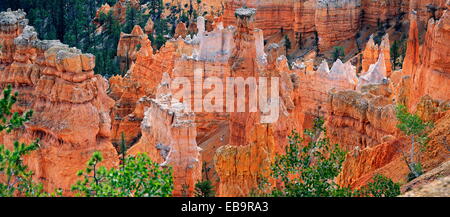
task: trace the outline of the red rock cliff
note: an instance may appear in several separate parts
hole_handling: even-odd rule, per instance
[[[0,44],[3,48],[0,54],[0,83],[3,89],[9,83],[20,93],[18,105],[13,110],[21,112],[28,110],[34,111],[31,121],[27,123],[23,129],[12,134],[1,135],[1,142],[11,148],[13,140],[18,139],[25,142],[30,142],[39,137],[41,148],[26,157],[26,163],[35,173],[35,178],[43,183],[46,190],[52,191],[56,188],[61,188],[68,191],[78,178],[76,174],[78,170],[85,168],[86,163],[94,151],[101,151],[105,159],[105,165],[112,166],[117,162],[117,155],[110,141],[111,131],[111,123],[109,112],[115,102],[105,94],[109,83],[99,75],[94,75],[95,57],[90,54],[84,54],[57,41],[40,41],[33,27],[27,25],[24,12],[20,11],[0,13]]]

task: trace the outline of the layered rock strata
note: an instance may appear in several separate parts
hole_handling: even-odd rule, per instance
[[[170,86],[171,80],[168,74],[165,73],[156,93],[156,99],[143,98],[142,101],[146,101],[148,106],[145,107],[144,117],[141,126],[142,136],[138,143],[129,150],[129,154],[144,153],[148,153],[151,158],[161,163],[162,166],[169,166],[173,167],[174,187],[173,196],[194,196],[194,192],[195,184],[201,180],[201,176],[202,166],[200,152],[201,148],[197,147],[196,136],[196,132],[195,117],[194,113],[185,112],[184,104],[173,99]]]
[[[40,149],[27,156],[25,162],[35,174],[34,178],[44,184],[45,190],[52,191],[57,188],[62,188],[65,194],[69,194],[70,186],[78,180],[77,171],[86,167],[86,163],[94,151],[101,151],[104,157],[104,165],[111,166],[117,164],[117,154],[110,141],[111,131],[111,120],[108,114],[115,102],[105,94],[109,84],[101,75],[94,75],[95,57],[90,54],[84,54],[77,49],[71,48],[57,41],[39,40],[33,27],[27,25],[28,21],[25,17],[25,12],[19,11],[0,12],[0,44],[2,48],[0,55],[0,83],[3,89],[7,85],[12,85],[15,91],[20,93],[17,105],[12,111],[22,112],[33,109],[33,117],[22,129],[11,134],[2,134],[1,142],[11,149],[14,139],[29,143],[35,139],[40,139]]]

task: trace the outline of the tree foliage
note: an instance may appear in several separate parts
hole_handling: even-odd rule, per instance
[[[326,136],[326,130],[323,126],[323,118],[316,119],[312,130],[305,130],[304,134],[308,137],[308,140],[303,139],[295,130],[289,137],[289,144],[286,148],[286,154],[276,156],[274,163],[272,165],[272,177],[281,181],[283,187],[272,189],[271,195],[276,196],[299,197],[315,197],[342,196],[347,194],[348,190],[339,187],[333,180],[339,173],[346,154],[338,145],[330,145],[328,138]],[[301,143],[307,143],[304,145]]]
[[[395,40],[390,49],[390,54],[392,63],[392,68],[395,70],[396,67],[401,67],[403,64],[403,58],[405,57],[406,49],[406,40],[402,40],[404,39],[400,40]]]
[[[285,44],[284,42],[286,53],[287,56],[289,50],[290,50],[292,45],[290,40],[288,36],[286,35],[284,36]]]
[[[39,148],[38,140],[28,145],[14,140],[13,149],[7,149],[5,145],[0,145],[0,197],[25,196],[44,196],[46,195],[43,190],[42,184],[38,184],[33,181],[33,172],[28,170],[27,166],[23,162],[23,157],[33,151]],[[12,93],[12,88],[10,85],[5,89],[3,91],[3,97],[0,101],[0,132],[10,133],[13,130],[22,127],[24,123],[30,119],[32,115],[32,111],[28,111],[21,115],[17,112],[11,113],[12,106],[17,102],[18,92]]]
[[[373,181],[364,186],[360,189],[355,192],[356,196],[373,197],[395,197],[399,195],[400,195],[401,191],[400,190],[400,184],[394,182],[390,179],[382,175],[378,174],[377,174],[373,177]]]
[[[213,187],[210,180],[205,180],[207,181],[201,181],[195,184],[195,196],[198,197],[214,197],[215,193],[213,190]]]
[[[307,139],[302,138],[297,132],[293,131],[289,138],[289,145],[286,147],[285,154],[277,155],[271,167],[271,177],[280,183],[276,186],[272,186],[266,178],[260,177],[258,189],[250,194],[258,196],[293,197],[338,197],[361,196],[367,196],[374,197],[383,196],[387,197],[400,195],[400,186],[389,179],[380,175],[375,176],[373,182],[369,183],[359,190],[353,190],[347,187],[342,187],[335,183],[335,178],[340,174],[343,162],[347,153],[341,149],[338,144],[331,145],[326,135],[326,129],[323,125],[325,121],[321,118],[317,118],[314,122],[314,126],[312,130],[305,130],[304,134],[307,136]]]
[[[155,197],[153,196],[167,197],[172,195],[173,187],[172,168],[165,168],[152,161],[146,154],[139,154],[135,156],[127,156],[122,164],[117,168],[108,169],[99,165],[103,159],[101,152],[95,152],[89,160],[85,169],[79,171],[77,175],[83,179],[76,182],[72,187],[77,196],[94,197]]]
[[[396,106],[396,116],[398,121],[397,128],[401,130],[406,136],[410,137],[411,142],[411,146],[409,156],[408,158],[404,152],[404,160],[405,160],[410,170],[409,178],[410,180],[416,178],[422,174],[422,167],[416,155],[416,147],[418,144],[419,152],[424,152],[428,141],[428,137],[427,132],[433,124],[429,123],[423,121],[417,114],[412,114],[408,112],[407,108],[403,105],[400,104]]]
[[[345,56],[345,51],[343,47],[339,46],[335,46],[333,49],[332,55],[333,59],[333,63],[334,62],[338,59],[343,59]]]

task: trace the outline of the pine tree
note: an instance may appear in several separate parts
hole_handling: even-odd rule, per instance
[[[332,55],[333,59],[333,63],[334,62],[338,59],[341,59],[345,57],[345,52],[344,48],[340,46],[335,46],[337,47],[334,47]]]
[[[8,149],[4,144],[0,145],[0,173],[4,178],[0,184],[0,197],[25,196],[46,196],[42,184],[38,184],[33,181],[33,172],[28,170],[27,166],[23,162],[23,157],[33,151],[39,148],[39,143],[36,141],[28,145],[18,141],[14,141],[12,150]],[[0,101],[0,132],[10,133],[11,131],[22,127],[25,122],[29,121],[32,115],[33,111],[28,111],[21,115],[17,112],[12,113],[11,110],[13,106],[17,101],[18,94],[16,91],[13,95],[11,84],[5,89],[3,91],[3,97]]]
[[[288,36],[286,34],[284,37],[285,41],[284,46],[285,44],[286,55],[288,55],[288,52],[291,48],[291,42]]]
[[[172,169],[168,167],[162,167],[158,164],[154,162],[145,154],[139,154],[135,156],[129,156],[125,157],[124,162],[117,168],[108,169],[99,165],[103,160],[103,155],[99,152],[94,152],[85,169],[78,172],[77,174],[81,179],[76,182],[72,187],[72,191],[78,196],[91,197],[153,197],[157,196],[162,197],[167,197],[172,195],[173,187],[173,182]]]
[[[410,150],[409,157],[405,156],[408,154],[403,153],[404,159],[408,166],[410,170],[409,179],[411,180],[418,177],[423,173],[421,164],[416,155],[416,147],[418,144],[420,153],[425,151],[428,140],[427,132],[432,125],[431,123],[423,122],[417,114],[413,114],[409,113],[404,105],[397,105],[396,110],[396,116],[399,122],[396,127],[401,130],[405,135],[410,137],[411,141],[411,146]]]
[[[213,191],[213,187],[211,183],[211,181],[207,180],[206,181],[202,181],[195,184],[195,196],[198,197],[214,197],[215,192]]]

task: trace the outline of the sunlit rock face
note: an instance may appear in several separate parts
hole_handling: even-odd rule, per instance
[[[387,82],[386,71],[386,66],[385,62],[384,55],[382,52],[379,56],[378,61],[374,64],[370,65],[370,66],[367,72],[366,72],[360,76],[358,85],[357,89],[359,89],[368,84],[380,84],[385,83]]]
[[[130,7],[137,9],[141,9],[140,1],[138,0],[118,0],[115,4],[111,6],[107,3],[106,3],[100,7],[97,11],[95,19],[97,22],[100,18],[102,14],[106,15],[111,12],[113,16],[118,19],[121,23],[125,23],[127,14],[127,8]]]
[[[71,48],[57,41],[39,40],[33,27],[27,25],[24,12],[20,11],[0,12],[0,43],[2,47],[0,69],[0,83],[3,89],[8,85],[12,85],[15,91],[20,92],[18,104],[12,110],[22,112],[33,109],[34,113],[30,122],[26,123],[25,127],[11,134],[2,134],[1,140],[8,148],[12,148],[13,141],[17,139],[28,143],[36,139],[40,139],[41,148],[26,157],[26,163],[35,173],[34,179],[43,183],[46,190],[52,191],[56,188],[62,188],[67,195],[70,187],[78,178],[76,174],[78,170],[83,169],[94,151],[101,151],[105,159],[104,164],[108,166],[116,165],[117,155],[110,141],[111,131],[111,122],[109,113],[115,102],[105,94],[109,83],[99,75],[94,75],[95,57],[90,54],[84,54],[76,48]]]
[[[195,182],[204,179],[211,179],[218,196],[248,196],[258,186],[260,177],[269,177],[273,156],[284,151],[291,130],[301,131],[312,126],[314,118],[324,115],[331,143],[337,143],[349,152],[337,182],[344,186],[359,187],[370,181],[374,174],[381,173],[396,181],[405,181],[408,170],[398,150],[407,150],[408,140],[398,131],[394,108],[397,103],[406,103],[411,111],[416,111],[423,119],[435,121],[437,127],[430,134],[430,152],[423,155],[423,164],[426,171],[446,161],[448,154],[444,141],[448,141],[448,81],[448,14],[443,11],[433,20],[429,21],[423,44],[419,44],[419,28],[413,13],[410,23],[408,46],[403,70],[391,71],[389,36],[384,36],[381,45],[376,45],[371,38],[362,54],[362,72],[359,77],[350,61],[322,62],[318,67],[314,66],[315,55],[289,64],[281,44],[265,44],[264,39],[279,32],[309,33],[318,32],[320,53],[345,40],[352,40],[362,25],[378,25],[376,15],[385,21],[410,8],[406,1],[336,0],[240,1],[225,1],[224,14],[216,17],[211,13],[189,25],[177,24],[175,37],[167,42],[159,51],[155,51],[146,35],[152,32],[154,24],[149,20],[144,30],[136,26],[130,34],[122,34],[117,53],[126,72],[123,76],[113,76],[107,81],[93,73],[94,57],[55,41],[39,41],[21,12],[5,12],[0,17],[0,45],[0,85],[12,84],[22,95],[16,111],[33,109],[36,117],[19,132],[2,137],[2,142],[9,144],[16,137],[28,142],[40,137],[44,148],[27,158],[27,162],[49,190],[61,186],[66,190],[75,179],[76,170],[81,169],[94,150],[102,150],[107,166],[116,164],[117,155],[111,142],[117,147],[123,134],[130,153],[146,152],[157,162],[174,168],[175,196],[193,196]],[[211,89],[202,89],[199,96],[194,94],[194,89],[202,86],[194,78],[199,74],[203,81],[211,77],[223,79],[230,76],[279,78],[280,116],[275,123],[262,123],[263,112],[230,113],[226,112],[184,111],[187,101],[194,108],[195,102],[210,93]],[[185,76],[192,85],[189,97],[178,100],[169,79]],[[109,7],[105,5],[101,10],[107,11],[119,6]],[[202,175],[202,166],[212,175]],[[244,4],[257,8],[239,8]],[[217,101],[227,101],[225,94]],[[218,1],[204,1],[213,5]],[[119,5],[130,1],[119,1]]]
[[[316,30],[321,40],[321,49],[325,50],[333,46],[334,42],[346,40],[355,36],[360,24],[361,0],[349,1],[307,0],[271,0],[267,1],[247,0],[224,0],[224,26],[237,25],[237,20],[233,12],[238,8],[244,6],[257,9],[255,25],[256,28],[263,30],[265,36],[270,36],[277,33],[282,33],[290,31],[294,32],[298,38],[303,34],[314,33]],[[374,7],[379,5],[367,5],[367,10],[370,11],[369,15],[377,13]],[[390,9],[383,10],[387,17],[391,17],[390,12],[396,9]]]
[[[327,124],[331,140],[343,145],[350,151],[343,166],[343,170],[337,180],[340,185],[358,188],[368,183],[375,174],[382,174],[398,182],[405,182],[409,171],[408,167],[405,163],[402,153],[409,153],[411,147],[410,139],[403,136],[396,127],[396,121],[393,107],[398,103],[403,103],[407,105],[410,111],[414,112],[426,121],[431,121],[435,124],[429,133],[430,140],[426,151],[417,155],[424,168],[425,172],[430,171],[448,160],[448,151],[446,145],[449,134],[442,129],[448,128],[448,115],[449,97],[442,93],[448,92],[448,79],[445,75],[448,70],[445,55],[447,51],[443,41],[448,41],[445,23],[449,21],[445,10],[439,20],[430,19],[424,38],[424,43],[420,46],[418,33],[417,12],[411,12],[410,19],[409,38],[407,44],[407,51],[402,71],[394,71],[389,79],[382,79],[384,62],[381,51],[376,63],[371,65],[366,73],[359,78],[358,91],[348,91],[333,93],[330,97],[330,102],[332,109]],[[367,54],[374,53],[373,46],[368,45]],[[371,62],[370,55],[364,54],[367,61]],[[377,86],[386,88],[372,88]]]
[[[168,74],[164,73],[163,78],[157,90],[155,99],[144,98],[142,101],[146,101],[147,105],[145,109],[144,116],[141,126],[142,136],[138,143],[129,150],[129,154],[144,153],[148,153],[151,158],[156,160],[163,166],[169,166],[173,167],[174,187],[173,196],[194,196],[194,191],[195,185],[201,178],[202,165],[201,162],[200,149],[197,145],[196,138],[196,132],[195,117],[194,113],[184,111],[185,107],[183,103],[172,99],[172,93],[170,87],[170,78]]]
[[[333,143],[341,144],[345,149],[350,150],[358,146],[361,148],[371,147],[383,142],[383,137],[396,134],[396,120],[394,112],[394,105],[392,104],[391,95],[392,93],[387,84],[379,85],[366,85],[359,91],[345,90],[347,91],[338,91],[330,94],[329,99],[328,129],[329,131],[328,135]]]
[[[450,39],[450,14],[446,9],[441,18],[437,20],[431,18],[428,22],[427,31],[424,37],[424,42],[420,48],[420,50],[417,49],[419,41],[413,39],[419,37],[416,35],[411,35],[412,39],[408,43],[408,45],[413,45],[412,49],[408,48],[406,56],[411,57],[413,61],[405,61],[404,73],[407,75],[411,75],[411,86],[409,102],[410,107],[414,107],[423,95],[429,95],[432,99],[449,100],[450,84],[450,60],[448,57],[450,54],[450,48],[447,46]],[[414,31],[415,21],[411,21],[413,29],[410,33],[418,33]],[[412,15],[410,19],[414,19],[416,16]]]
[[[381,174],[390,178],[395,182],[406,183],[409,170],[402,153],[409,153],[411,147],[409,138],[403,137],[399,133],[396,137],[386,136],[381,143],[374,146],[363,148],[355,148],[348,153],[341,173],[337,179],[338,184],[354,188],[358,188],[365,185],[370,182],[375,174]],[[418,115],[424,120],[434,122],[434,127],[429,133],[429,141],[427,145],[426,151],[421,154],[416,154],[422,165],[425,172],[437,170],[448,161],[448,157],[449,151],[446,142],[449,138],[448,129],[450,122],[450,114],[448,109],[450,105],[449,101],[445,102],[431,99],[427,96],[421,99],[418,105]],[[439,172],[444,175],[449,173],[448,168]],[[427,180],[433,180],[437,177],[430,176]]]
[[[145,96],[154,98],[159,82],[161,81],[163,72],[171,72],[174,66],[175,59],[180,56],[181,49],[176,41],[170,41],[155,54],[153,54],[153,49],[149,39],[145,38],[140,44],[140,48],[136,55],[136,62],[132,64],[125,76],[114,76],[110,78],[110,90],[109,94],[116,102],[111,114],[112,124],[112,140],[117,145],[120,141],[122,133],[124,134],[129,147],[135,143],[141,135],[139,126],[143,118],[144,107],[140,106],[139,99]]]
[[[329,91],[333,90],[337,91],[344,90],[355,90],[358,80],[356,76],[356,68],[349,63],[344,64],[341,60],[337,60],[330,69],[327,62],[323,61],[318,67],[317,71],[308,71],[305,73],[299,73],[299,86],[302,91],[299,91],[299,99],[301,108],[299,112],[303,114],[302,116],[303,120],[301,121],[305,129],[311,127],[314,119],[320,116],[326,116],[328,110],[327,103]]]
[[[383,74],[383,76],[388,77],[391,75],[392,71],[392,67],[390,55],[390,47],[389,36],[390,35],[386,34],[379,45],[375,44],[374,40],[373,39],[373,35],[371,35],[369,40],[367,43],[365,48],[363,52],[362,65],[362,72],[363,74],[369,71],[369,67],[373,64],[377,63],[381,54],[383,55],[383,59],[385,67]]]
[[[298,1],[290,0],[271,0],[267,1],[247,0],[242,1],[240,0],[225,0],[224,3],[225,8],[224,15],[224,22],[225,26],[232,25],[236,26],[238,20],[235,16],[235,10],[241,7],[245,6],[249,8],[255,8],[258,12],[256,15],[255,27],[264,31],[264,35],[271,35],[280,31],[281,29],[286,30],[294,30],[294,24],[299,26],[296,28],[300,28],[299,21],[295,24],[293,23],[296,18],[295,12],[299,12],[302,10],[312,15],[310,18],[313,17],[314,11],[313,4],[308,8],[300,8],[304,5]],[[311,28],[305,27],[304,30],[311,31]]]

